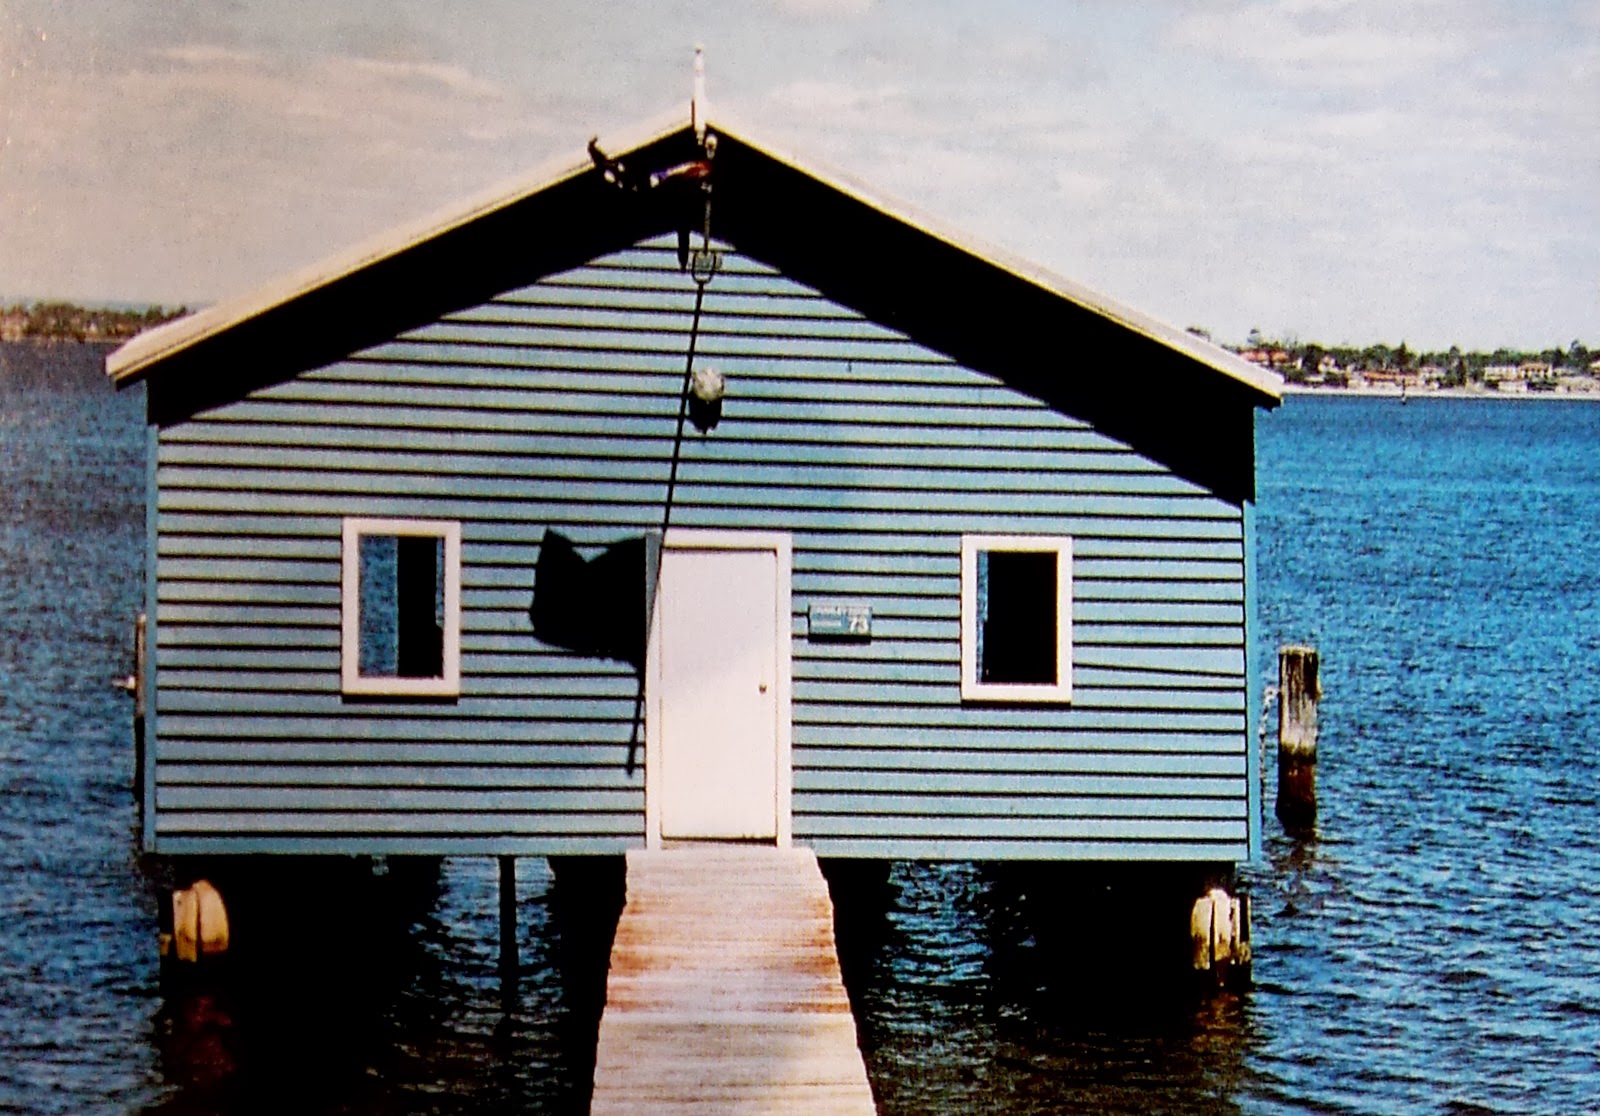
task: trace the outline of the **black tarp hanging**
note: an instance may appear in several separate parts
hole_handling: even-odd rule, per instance
[[[643,670],[659,537],[647,535],[621,539],[586,561],[570,538],[549,527],[544,532],[535,573],[535,587],[529,611],[535,636],[544,642],[585,655],[624,661]]]

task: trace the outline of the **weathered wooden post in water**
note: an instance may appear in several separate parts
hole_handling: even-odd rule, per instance
[[[142,802],[144,794],[146,700],[145,684],[147,647],[146,642],[147,620],[146,613],[140,611],[134,622],[134,660],[132,673],[116,682],[116,686],[129,694],[134,704],[134,757],[132,781],[132,792],[135,802]]]
[[[1304,832],[1312,829],[1316,821],[1317,704],[1321,697],[1318,652],[1313,647],[1291,645],[1280,648],[1278,782],[1275,814],[1289,832]]]

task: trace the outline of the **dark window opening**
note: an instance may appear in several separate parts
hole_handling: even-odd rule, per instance
[[[359,673],[365,677],[440,678],[444,676],[445,542],[442,536],[362,534],[359,545]]]
[[[1057,639],[1058,555],[1056,551],[979,550],[977,560],[977,678],[981,683],[1054,685],[1058,682]]]

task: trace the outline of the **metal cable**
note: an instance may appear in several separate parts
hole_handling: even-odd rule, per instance
[[[663,552],[673,504],[685,424],[705,288],[711,277],[708,273],[703,279],[698,274],[693,277],[697,285],[683,381],[660,532]],[[639,730],[642,725],[645,694],[645,669],[641,666],[634,715],[634,725],[625,766],[627,774],[632,775],[636,767]],[[662,555],[658,554],[656,569],[653,574],[654,582],[652,601],[659,590]],[[647,645],[650,618],[646,618]]]
[[[705,288],[710,279],[709,275],[704,279],[696,277],[696,293],[683,382],[680,394],[680,402],[661,527],[663,542],[669,525],[679,465],[690,390]]]

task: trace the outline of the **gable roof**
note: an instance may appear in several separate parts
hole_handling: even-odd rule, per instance
[[[1249,438],[1249,410],[1281,401],[1282,380],[1219,347],[1054,273],[968,237],[811,159],[781,151],[723,114],[706,124],[718,140],[713,166],[713,234],[719,239],[924,344],[1098,425],[1201,481],[1247,498],[1251,483],[1207,476],[1206,459],[1235,437]],[[588,156],[563,158],[441,213],[394,230],[272,284],[139,335],[107,356],[107,372],[118,386],[151,379],[165,398],[184,398],[165,418],[176,418],[332,361],[434,319],[685,224],[684,196],[668,189],[628,193],[606,183]],[[668,168],[702,156],[690,122],[681,112],[609,138],[600,146],[632,169]],[[153,400],[152,419],[164,421]]]
[[[471,223],[595,171],[588,157],[577,161],[563,156],[521,176],[420,220],[392,229],[317,263],[247,293],[136,336],[107,356],[107,372],[118,385],[138,381],[173,355],[312,292],[335,285],[363,269],[446,237]],[[801,174],[895,222],[922,233],[1187,356],[1203,366],[1258,390],[1272,400],[1282,399],[1282,381],[1220,347],[1014,255],[982,243],[901,202],[890,200],[842,173],[824,167],[818,161],[781,151],[773,144],[747,139],[752,133],[719,117],[707,130]],[[635,128],[604,145],[625,161],[686,132],[690,126],[679,114]]]

